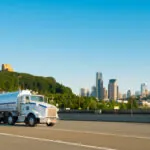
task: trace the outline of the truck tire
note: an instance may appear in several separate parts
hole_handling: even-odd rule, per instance
[[[5,116],[2,120],[3,123],[6,124],[8,123],[8,118]]]
[[[36,126],[37,122],[35,116],[33,115],[29,115],[27,119],[27,125],[31,127],[32,127]]]
[[[46,123],[47,126],[51,127],[55,125],[55,123]]]
[[[15,118],[10,114],[7,119],[8,124],[10,125],[14,125],[15,123]]]

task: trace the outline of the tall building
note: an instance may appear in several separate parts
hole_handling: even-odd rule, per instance
[[[81,88],[80,91],[80,96],[87,97],[89,96],[89,90],[84,88]]]
[[[120,95],[119,90],[119,86],[117,86],[117,99],[119,99]]]
[[[140,96],[141,91],[140,93],[140,91],[136,91],[135,94],[135,96]]]
[[[96,97],[96,87],[94,86],[93,85],[91,95],[92,97]]]
[[[96,74],[96,97],[100,100],[102,100],[104,98],[103,95],[103,82],[102,73],[98,72]]]
[[[145,96],[146,94],[147,87],[145,83],[142,83],[141,86],[141,96]]]
[[[149,96],[149,92],[147,88],[145,91],[145,95],[148,96]]]
[[[103,97],[105,100],[108,99],[108,93],[106,88],[103,88]]]
[[[128,90],[127,93],[127,98],[129,98],[133,95],[131,95],[131,90]]]
[[[117,80],[115,79],[111,79],[109,80],[108,91],[108,98],[111,100],[117,100]]]
[[[5,71],[13,72],[13,69],[10,64],[2,64],[2,69],[0,70]]]
[[[124,100],[128,97],[127,96],[126,94],[123,94],[122,97]]]
[[[88,98],[90,96],[90,92],[87,88],[86,95]]]
[[[123,96],[120,92],[119,94],[119,98],[117,99],[123,99]]]

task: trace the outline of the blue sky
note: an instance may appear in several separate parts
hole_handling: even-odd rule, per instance
[[[71,0],[0,0],[0,64],[5,63],[10,63],[17,72],[25,72],[36,75],[49,76],[55,77],[57,81],[72,88],[74,93],[79,93],[79,89],[82,87],[89,88],[95,84],[96,71],[103,73],[104,80],[104,84],[107,88],[109,78],[117,78],[120,89],[121,92],[125,92],[129,89],[135,91],[140,89],[140,84],[144,82],[150,85],[150,6],[150,2],[142,0]]]

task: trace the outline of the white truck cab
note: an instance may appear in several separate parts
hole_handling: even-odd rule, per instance
[[[32,94],[29,90],[25,90],[18,92],[14,92],[10,93],[0,94],[0,122],[9,123],[7,124],[13,125],[17,122],[24,122],[27,124],[25,125],[34,126],[39,123],[44,123],[48,125],[46,126],[52,126],[57,122],[58,116],[58,110],[56,106],[49,104],[44,101],[44,96],[42,95],[36,95]]]

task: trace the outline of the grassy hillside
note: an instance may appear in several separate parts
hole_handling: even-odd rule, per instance
[[[7,72],[0,72],[0,91],[14,91],[18,90],[18,86],[19,87],[22,89],[31,89],[35,91],[37,91],[42,94],[72,94],[72,90],[69,88],[62,85],[57,82],[56,81],[53,77],[49,77],[35,76],[28,74],[24,73],[10,72],[5,71]]]

